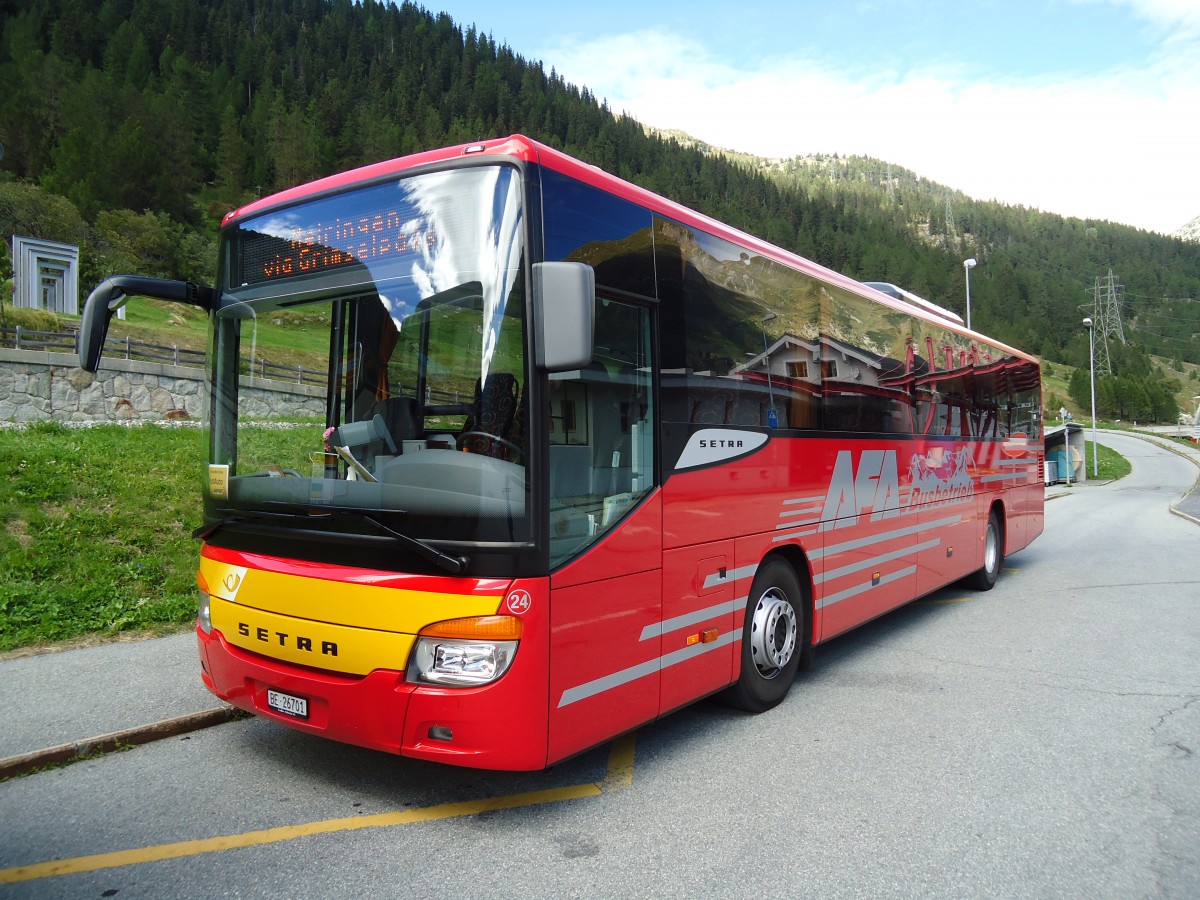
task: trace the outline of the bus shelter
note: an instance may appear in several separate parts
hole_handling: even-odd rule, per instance
[[[1049,484],[1082,482],[1087,480],[1086,451],[1084,430],[1082,426],[1072,422],[1062,425],[1045,429],[1044,436],[1046,457],[1045,472],[1045,484]]]

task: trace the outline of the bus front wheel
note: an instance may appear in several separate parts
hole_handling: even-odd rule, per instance
[[[741,654],[741,674],[739,680],[724,692],[722,699],[731,706],[754,712],[763,712],[775,706],[784,699],[795,677],[803,652],[805,606],[799,582],[793,568],[781,559],[772,559],[764,563],[755,575],[744,618]]]

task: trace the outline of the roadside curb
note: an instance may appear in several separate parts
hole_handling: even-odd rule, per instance
[[[23,775],[44,767],[71,763],[86,757],[100,756],[130,747],[149,743],[248,717],[249,713],[232,706],[224,706],[219,708],[203,711],[36,751],[0,759],[0,781]]]
[[[1198,488],[1194,488],[1186,494],[1175,504],[1170,506],[1170,510],[1174,515],[1200,525],[1200,518],[1184,511],[1181,507],[1190,500]]]
[[[1196,453],[1169,440],[1165,440],[1158,436],[1134,432],[1141,438],[1159,447],[1191,461],[1200,469],[1200,460]],[[1200,520],[1197,516],[1183,510],[1185,504],[1194,505],[1193,497],[1200,488],[1200,477],[1198,477],[1196,485],[1177,501],[1169,506],[1170,513],[1199,525]]]

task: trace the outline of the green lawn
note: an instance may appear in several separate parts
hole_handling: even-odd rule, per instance
[[[1113,450],[1101,444],[1095,444],[1089,440],[1086,444],[1085,464],[1088,478],[1096,477],[1100,480],[1107,481],[1119,479],[1131,473],[1131,465],[1129,461]],[[1097,465],[1093,463],[1094,459],[1093,452],[1096,447],[1100,452],[1095,458]],[[1093,476],[1094,468],[1100,474]]]
[[[0,651],[97,634],[185,625],[194,618],[197,594],[195,579],[199,545],[190,535],[202,522],[201,492],[205,474],[204,431],[194,428],[100,426],[73,430],[54,424],[40,424],[24,429],[0,429],[0,613]],[[250,457],[256,448],[264,463],[305,454],[294,445],[312,441],[311,429],[265,430],[248,434]]]
[[[201,430],[108,426],[76,430],[45,423],[24,430],[0,429],[0,607],[0,651],[35,643],[186,621],[194,612],[196,547],[189,535],[200,523],[200,490],[205,455]]]

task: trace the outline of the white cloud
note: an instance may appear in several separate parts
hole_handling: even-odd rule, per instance
[[[1083,5],[1092,4],[1110,4],[1115,6],[1128,8],[1134,15],[1169,29],[1195,30],[1200,28],[1200,6],[1193,0],[1072,0]]]
[[[865,154],[893,162],[981,199],[994,199],[1067,215],[1108,219],[1167,233],[1200,214],[1200,191],[1192,174],[1197,148],[1193,131],[1200,100],[1197,42],[1184,33],[1193,24],[1200,36],[1200,7],[1192,0],[1098,0],[1134,5],[1140,15],[1177,28],[1151,66],[1084,79],[969,80],[951,68],[852,73],[800,59],[764,59],[751,68],[735,68],[712,55],[703,45],[660,31],[634,33],[559,46],[545,54],[561,75],[607,99],[615,112],[626,111],[645,124],[681,129],[716,145],[770,156],[818,153]]]

